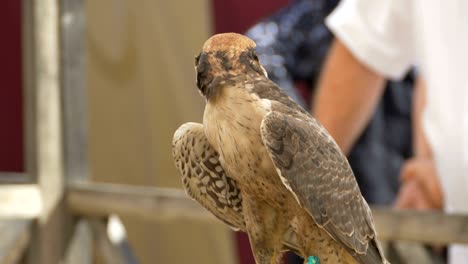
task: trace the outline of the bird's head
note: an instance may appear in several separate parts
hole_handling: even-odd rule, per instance
[[[195,67],[197,75],[197,86],[202,94],[208,99],[216,94],[217,90],[216,87],[219,86],[220,82],[239,75],[247,75],[254,76],[258,75],[267,76],[267,73],[260,63],[256,54],[255,49],[256,45],[254,41],[243,35],[235,33],[225,33],[215,35],[208,39],[203,46],[202,52],[195,58]]]

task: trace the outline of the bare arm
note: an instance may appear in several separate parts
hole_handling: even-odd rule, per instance
[[[436,168],[431,149],[422,127],[422,115],[425,105],[426,91],[424,79],[419,76],[416,83],[414,92],[412,114],[413,140],[413,146],[414,156],[403,165],[401,172],[402,186],[400,192],[396,201],[395,206],[401,208],[414,208],[416,209],[441,208],[443,204],[443,196]]]
[[[415,86],[415,89],[413,97],[412,108],[413,113],[412,115],[413,139],[413,144],[414,156],[421,158],[432,158],[432,152],[430,148],[423,130],[422,123],[422,116],[423,112],[426,102],[426,92],[425,83],[424,79],[420,76],[418,76]]]
[[[383,77],[370,69],[355,58],[350,52],[339,40],[335,40],[331,48],[320,79],[316,95],[314,98],[312,113],[334,138],[345,154],[348,154],[351,148],[367,124],[370,119],[378,101],[383,92],[385,82]]]

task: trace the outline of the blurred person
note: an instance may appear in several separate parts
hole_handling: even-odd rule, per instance
[[[343,0],[327,19],[327,24],[336,38],[329,53],[321,78],[314,106],[314,115],[334,137],[344,151],[349,151],[371,117],[372,113],[385,91],[384,78],[401,79],[411,66],[417,65],[421,79],[422,107],[419,125],[422,129],[417,137],[425,151],[416,150],[414,158],[407,162],[402,171],[403,186],[396,203],[399,207],[426,208],[436,208],[442,205],[447,213],[468,213],[468,205],[466,201],[468,186],[468,118],[466,114],[468,105],[468,77],[464,71],[468,65],[468,1],[458,0],[445,1],[399,0]],[[449,250],[449,263],[468,263],[468,247],[460,245],[450,245]]]

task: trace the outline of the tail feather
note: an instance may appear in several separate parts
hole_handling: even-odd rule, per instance
[[[367,251],[366,254],[358,254],[354,255],[354,259],[358,260],[358,263],[365,264],[390,264],[386,259],[383,253],[383,251],[379,243],[374,239],[373,238],[370,242],[369,240],[369,246]]]

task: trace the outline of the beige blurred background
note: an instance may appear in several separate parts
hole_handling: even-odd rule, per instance
[[[94,181],[180,188],[180,179],[175,170],[171,155],[171,140],[173,133],[178,126],[187,121],[201,121],[204,103],[195,88],[193,61],[201,46],[211,33],[210,9],[208,0],[185,1],[182,9],[179,1],[127,0],[86,1],[87,31],[87,81],[89,109],[89,129],[91,174]],[[123,218],[130,242],[140,263],[237,263],[232,232],[220,223],[215,225],[187,220],[153,223],[127,218]]]

